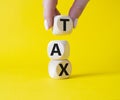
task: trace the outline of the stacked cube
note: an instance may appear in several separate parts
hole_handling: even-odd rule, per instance
[[[48,47],[48,55],[51,60],[48,67],[48,72],[51,78],[58,79],[62,79],[69,78],[69,77],[71,74],[72,68],[71,63],[67,60],[70,54],[70,47],[68,42],[64,40],[56,40],[49,42]],[[62,34],[66,34],[72,32],[73,27],[73,23],[72,19],[68,16],[67,16],[57,15],[59,16],[55,16],[54,21],[53,30],[53,34],[58,35]]]

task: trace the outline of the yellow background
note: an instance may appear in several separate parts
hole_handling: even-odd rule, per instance
[[[120,100],[120,0],[91,0],[88,4],[79,20],[78,26],[73,31],[71,35],[61,36],[53,36],[51,30],[45,31],[43,24],[43,15],[42,0],[0,0],[0,100]],[[47,55],[47,45],[49,41],[61,39],[69,41],[71,49],[70,56],[69,60],[71,61],[73,70],[70,78],[66,80],[54,80],[49,77],[48,72],[48,67],[49,59]],[[72,4],[73,0],[59,0],[58,8],[62,14],[67,15],[69,9]]]

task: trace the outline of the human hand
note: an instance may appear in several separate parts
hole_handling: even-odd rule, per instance
[[[44,0],[44,5],[43,3],[44,7],[44,17],[45,21],[44,22],[46,30],[47,30],[53,26],[53,22],[54,16],[59,15],[60,15],[60,14],[57,8],[56,9],[57,1],[59,0]],[[75,0],[71,8],[70,7],[69,16],[72,18],[73,22],[73,26],[76,27],[77,23],[77,21],[79,17],[84,9],[86,5],[89,0]]]

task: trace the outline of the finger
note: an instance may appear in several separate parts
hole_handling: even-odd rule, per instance
[[[56,15],[60,15],[60,13],[56,7],[55,14]]]
[[[45,22],[44,20],[45,27],[47,30],[52,27],[53,23],[53,18],[55,14],[56,7],[57,3],[57,0],[44,0],[44,5],[43,3],[44,7],[44,14]]]
[[[75,0],[73,4],[73,5],[70,10],[69,15],[73,20],[74,24],[74,27],[76,27],[77,21],[82,12],[86,5],[89,0]]]

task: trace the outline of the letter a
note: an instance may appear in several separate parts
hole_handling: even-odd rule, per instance
[[[53,53],[58,53],[59,56],[61,56],[61,53],[59,47],[57,43],[55,43],[52,50],[51,55],[52,56],[55,54]]]

